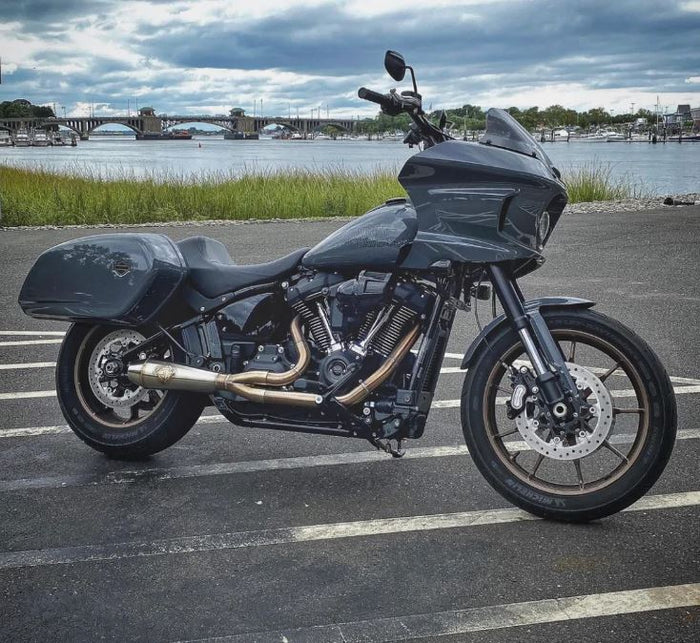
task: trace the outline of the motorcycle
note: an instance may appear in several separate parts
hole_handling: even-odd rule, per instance
[[[114,458],[144,457],[171,446],[185,435],[209,403],[235,425],[364,439],[395,457],[402,456],[405,442],[423,435],[456,312],[476,309],[479,300],[492,300],[494,316],[467,349],[460,367],[466,371],[461,397],[461,426],[471,458],[492,487],[515,505],[544,518],[583,522],[616,513],[642,496],[660,476],[671,454],[676,430],[676,405],[670,380],[653,350],[630,329],[593,309],[594,302],[570,297],[548,297],[526,301],[517,280],[544,264],[542,253],[568,201],[560,174],[539,144],[505,110],[491,109],[486,116],[486,131],[478,142],[455,141],[446,131],[444,112],[437,126],[424,113],[414,71],[396,51],[385,56],[386,72],[399,83],[410,70],[412,89],[381,94],[362,87],[357,94],[390,115],[409,114],[412,124],[404,142],[421,149],[400,169],[399,180],[409,197],[390,200],[347,224],[316,245],[260,265],[235,265],[223,243],[200,235],[176,243],[162,234],[106,234],[69,241],[42,253],[27,276],[18,301],[28,316],[73,322],[61,346],[56,369],[57,400],[70,427],[86,444]]]

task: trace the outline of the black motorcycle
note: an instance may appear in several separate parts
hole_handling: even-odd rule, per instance
[[[445,118],[436,126],[425,117],[413,70],[399,53],[388,51],[384,66],[396,82],[411,72],[412,90],[382,94],[361,88],[358,97],[377,103],[387,115],[408,114],[413,122],[404,142],[423,149],[406,162],[398,178],[410,197],[392,199],[339,229],[312,249],[302,248],[274,262],[236,266],[222,243],[203,236],[175,242],[159,234],[105,234],[60,244],[41,255],[26,279],[18,301],[32,317],[72,321],[56,364],[56,389],[63,414],[75,433],[91,447],[117,458],[133,458],[155,453],[182,439],[209,403],[235,425],[360,438],[398,457],[405,441],[423,435],[456,311],[468,311],[481,299],[498,301],[502,309],[470,345],[460,366],[466,371],[461,400],[462,427],[470,455],[488,482],[509,501],[539,516],[570,521],[591,520],[619,511],[641,497],[658,478],[670,456],[676,432],[676,408],[672,386],[662,364],[645,342],[620,323],[592,310],[593,301],[556,296],[526,302],[516,280],[543,265],[542,252],[567,203],[566,189],[543,149],[507,112],[494,108],[487,113],[486,132],[477,144],[455,140],[445,132]]]

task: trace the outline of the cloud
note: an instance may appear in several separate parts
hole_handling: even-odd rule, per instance
[[[3,64],[2,99],[25,97],[37,102],[66,104],[105,104],[104,111],[119,109],[129,101],[153,104],[159,111],[212,113],[223,105],[240,105],[251,111],[253,101],[265,100],[266,112],[307,111],[326,103],[339,115],[372,114],[377,108],[356,99],[356,88],[363,84],[383,91],[392,85],[381,66],[385,48],[400,49],[415,68],[426,104],[453,106],[469,103],[522,107],[560,103],[577,108],[651,105],[659,93],[663,103],[700,102],[700,92],[692,92],[700,65],[700,14],[695,2],[666,2],[661,12],[655,0],[591,0],[584,2],[481,0],[414,2],[407,0],[376,0],[370,4],[360,0],[261,0],[244,4],[222,0],[174,0],[170,2],[79,0],[21,0],[17,2],[0,1],[4,22],[0,24]]]

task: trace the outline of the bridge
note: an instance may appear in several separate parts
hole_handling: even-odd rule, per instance
[[[73,131],[83,140],[88,140],[90,133],[100,126],[111,124],[122,125],[134,131],[137,139],[155,138],[163,134],[176,125],[191,123],[208,123],[232,132],[238,131],[248,133],[258,132],[268,125],[277,124],[306,135],[323,127],[328,126],[348,132],[354,131],[356,122],[351,119],[276,117],[247,116],[240,110],[232,110],[228,116],[195,115],[156,115],[153,108],[147,107],[139,110],[138,114],[121,116],[55,117],[42,117],[0,118],[0,129],[8,130],[13,134],[22,129],[56,129],[61,126]]]

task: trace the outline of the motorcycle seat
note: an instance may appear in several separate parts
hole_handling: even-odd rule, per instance
[[[279,259],[267,263],[244,265],[235,265],[224,244],[212,238],[201,236],[195,236],[176,242],[188,268],[188,277],[192,286],[205,297],[212,298],[250,286],[278,280],[292,273],[297,267],[309,248],[301,248]]]

